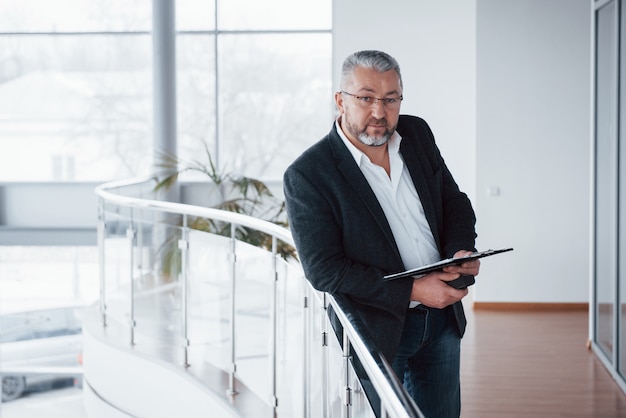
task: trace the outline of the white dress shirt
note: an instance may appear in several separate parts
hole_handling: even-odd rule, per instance
[[[439,260],[440,256],[422,206],[420,199],[399,151],[401,137],[396,131],[388,141],[388,148],[390,167],[389,176],[383,167],[373,164],[368,157],[351,143],[342,131],[338,120],[336,126],[338,133],[352,155],[363,174],[367,180],[384,212],[391,229],[403,262],[406,269],[416,268]],[[411,307],[417,304],[412,302]]]

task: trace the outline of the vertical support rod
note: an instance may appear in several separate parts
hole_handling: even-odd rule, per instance
[[[236,285],[236,227],[234,223],[231,223],[230,255],[231,277],[230,302],[230,320],[231,328],[230,326],[231,358],[231,369],[229,375],[229,387],[227,391],[228,395],[235,395],[238,393],[235,386],[236,360],[236,344],[235,337],[236,305],[235,295]]]
[[[133,208],[130,209],[129,225],[126,234],[129,244],[129,282],[130,304],[129,320],[130,334],[130,344],[131,346],[135,344],[135,305],[134,272],[134,251],[136,235],[134,227],[134,223]]]
[[[312,328],[311,319],[312,321],[310,305],[311,292],[308,286],[304,285],[306,279],[303,276],[299,281],[303,290],[303,400],[303,418],[311,418],[311,366],[311,339]]]
[[[99,302],[99,306],[102,324],[103,328],[107,326],[106,309],[106,271],[105,266],[106,260],[105,245],[106,239],[105,234],[106,234],[105,211],[105,200],[99,197],[98,214],[98,227],[97,231],[99,266],[99,279],[100,283]]]
[[[144,281],[144,264],[143,253],[144,249],[143,236],[144,236],[143,229],[143,210],[139,209],[138,219],[136,231],[137,236],[136,239],[136,244],[137,252],[136,250],[137,261],[137,265],[138,277],[141,283],[145,282]]]
[[[329,418],[331,415],[329,397],[330,386],[329,381],[329,368],[328,325],[328,303],[327,294],[323,292],[323,304],[320,317],[322,334],[322,360],[321,358],[322,366],[322,402],[323,418]]]
[[[181,251],[181,275],[182,303],[181,311],[182,319],[183,359],[183,367],[189,367],[188,354],[189,343],[188,328],[188,293],[189,281],[188,274],[189,252],[189,239],[188,216],[186,213],[183,217],[182,237],[178,244],[179,248]]]
[[[343,333],[343,357],[344,377],[343,375],[344,383],[344,408],[342,411],[342,418],[351,418],[352,392],[350,384],[350,363],[351,359],[350,352],[350,341],[347,333],[344,328]]]
[[[272,271],[273,277],[272,284],[271,307],[271,323],[270,356],[270,363],[271,383],[272,397],[273,417],[277,418],[277,407],[278,403],[277,390],[277,351],[278,307],[277,298],[278,300],[278,288],[277,284],[278,280],[277,263],[277,240],[275,236],[272,236]]]

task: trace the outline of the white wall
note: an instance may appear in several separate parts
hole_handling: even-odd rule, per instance
[[[480,247],[514,246],[514,253],[484,262],[479,285],[475,290],[475,301],[588,302],[590,177],[590,97],[591,5],[588,0],[529,0],[523,1],[479,0],[477,11],[477,202],[479,241]],[[499,196],[489,196],[489,188],[498,189]]]
[[[383,50],[396,58],[400,64],[404,84],[402,113],[418,115],[427,121],[434,133],[445,159],[461,188],[473,199],[475,184],[475,151],[476,147],[475,102],[475,0],[452,0],[441,2],[418,0],[389,0],[384,3],[370,0],[334,0],[333,41],[333,63],[335,90],[338,83],[341,65],[346,56],[358,50],[369,49]]]
[[[403,72],[405,100],[402,111],[424,117],[430,124],[446,161],[461,187],[473,199],[478,217],[479,249],[512,246],[516,251],[483,261],[482,271],[471,293],[476,302],[588,302],[590,165],[589,154],[590,98],[590,0],[516,0],[450,0],[445,2],[388,0],[382,8],[379,2],[354,0],[334,0],[334,60],[335,84],[341,62],[351,52],[361,49],[382,49],[397,58]],[[488,187],[497,187],[500,196],[492,197],[487,194]]]

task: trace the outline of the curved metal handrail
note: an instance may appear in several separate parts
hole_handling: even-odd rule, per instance
[[[404,388],[381,351],[377,349],[367,328],[358,315],[352,314],[350,307],[345,297],[339,295],[329,296],[335,313],[342,325],[349,335],[355,335],[359,337],[351,339],[351,344],[360,359],[372,359],[361,363],[372,381],[378,395],[387,400],[386,406],[387,412],[394,416],[423,417],[422,413]]]
[[[358,316],[350,312],[350,307],[340,295],[326,299],[334,311],[343,328],[344,336],[344,350],[353,348],[382,402],[382,417],[404,417],[408,418],[423,417],[418,408],[400,383],[382,354],[374,345],[366,328]],[[152,177],[118,181],[106,183],[96,187],[95,192],[101,201],[125,207],[146,209],[179,215],[186,215],[212,219],[255,229],[295,247],[295,243],[289,230],[267,221],[236,213],[211,208],[144,198],[124,196],[115,192],[115,190],[149,183],[155,181]],[[307,286],[315,292],[311,285],[306,281]]]
[[[109,191],[112,189],[131,186],[156,180],[151,177],[147,178],[133,179],[106,183],[95,188],[96,195],[106,201],[131,207],[150,209],[184,215],[203,217],[236,224],[255,229],[276,237],[293,246],[293,239],[290,231],[278,225],[267,221],[233,212],[224,211],[218,209],[164,201],[152,199],[137,198],[119,195]]]

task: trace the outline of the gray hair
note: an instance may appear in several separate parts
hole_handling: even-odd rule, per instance
[[[398,62],[391,56],[384,52],[375,50],[365,50],[363,51],[357,51],[346,58],[343,63],[341,75],[340,86],[343,89],[349,78],[357,67],[363,67],[374,70],[378,72],[385,72],[391,70],[395,70],[399,78],[401,88],[402,86],[402,78]]]

